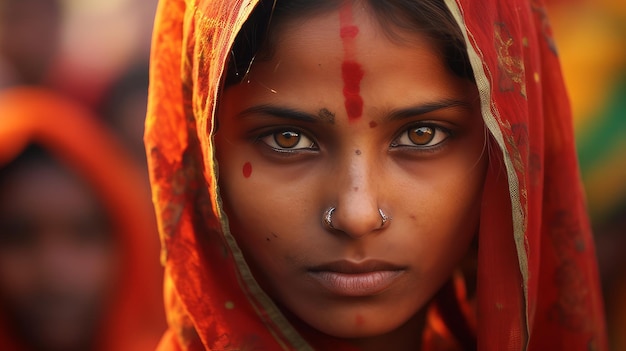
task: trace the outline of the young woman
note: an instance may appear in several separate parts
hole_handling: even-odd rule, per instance
[[[162,1],[156,21],[146,141],[166,271],[166,299],[170,328],[161,343],[162,350],[417,350],[421,349],[540,350],[606,349],[593,248],[576,169],[569,113],[545,14],[537,2],[453,1],[187,1]]]
[[[52,92],[36,88],[14,88],[0,92],[0,350],[141,350],[154,349],[164,328],[164,321],[159,290],[161,271],[158,266],[158,241],[153,236],[156,230],[142,174],[118,143],[94,117],[80,106]]]

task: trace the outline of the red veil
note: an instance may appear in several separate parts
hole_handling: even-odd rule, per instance
[[[108,351],[145,350],[153,349],[157,344],[164,325],[162,305],[159,291],[161,270],[158,264],[158,241],[155,237],[156,230],[147,192],[143,174],[116,140],[94,116],[80,106],[52,92],[37,88],[13,88],[0,92],[0,168],[18,156],[29,144],[34,143],[43,148],[64,165],[74,171],[91,185],[114,221],[121,249],[121,271],[119,285],[98,335],[98,350]],[[19,341],[13,339],[2,325],[4,317],[0,315],[0,350],[20,350]]]
[[[483,119],[492,136],[494,153],[485,183],[479,239],[476,303],[478,350],[603,350],[607,348],[593,242],[585,209],[572,136],[571,113],[561,77],[557,54],[545,12],[539,0],[445,0],[464,34],[481,99]],[[344,349],[330,340],[305,339],[285,318],[255,282],[225,221],[217,193],[216,168],[212,138],[214,115],[225,63],[236,34],[258,1],[161,0],[157,16],[153,46],[150,94],[146,138],[153,191],[166,267],[166,305],[170,327],[161,344],[161,350],[254,350],[281,350]]]

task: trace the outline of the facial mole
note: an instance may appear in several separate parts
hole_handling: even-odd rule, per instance
[[[362,154],[361,150],[357,149],[355,152],[356,155],[361,155]]]
[[[379,125],[374,121],[370,121],[369,123],[369,127],[371,128],[375,128]]]
[[[321,120],[325,122],[327,122],[331,124],[334,124],[335,120],[335,114],[330,111],[326,108],[323,108],[319,110],[318,115]]]

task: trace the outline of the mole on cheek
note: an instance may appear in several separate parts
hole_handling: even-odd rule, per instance
[[[357,149],[355,152],[356,155],[361,155],[362,154],[361,150]]]
[[[374,121],[370,121],[369,126],[371,128],[375,128],[379,125]]]
[[[251,176],[252,172],[252,166],[250,162],[246,162],[243,167],[243,175],[245,178],[249,178]]]

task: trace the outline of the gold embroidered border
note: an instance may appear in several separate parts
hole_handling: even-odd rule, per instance
[[[517,253],[520,271],[522,276],[525,311],[525,323],[527,336],[530,331],[528,320],[528,281],[529,277],[528,264],[528,259],[525,247],[525,228],[524,215],[520,197],[519,181],[510,155],[507,149],[503,134],[499,126],[500,117],[496,108],[491,99],[491,87],[488,76],[493,76],[483,64],[481,57],[482,53],[478,47],[474,45],[473,35],[468,29],[465,24],[462,10],[456,0],[444,0],[448,8],[452,13],[464,36],[471,65],[474,72],[476,82],[480,95],[482,116],[485,124],[502,150],[508,178],[510,196],[512,208],[513,232]],[[528,348],[527,340],[524,349]]]

